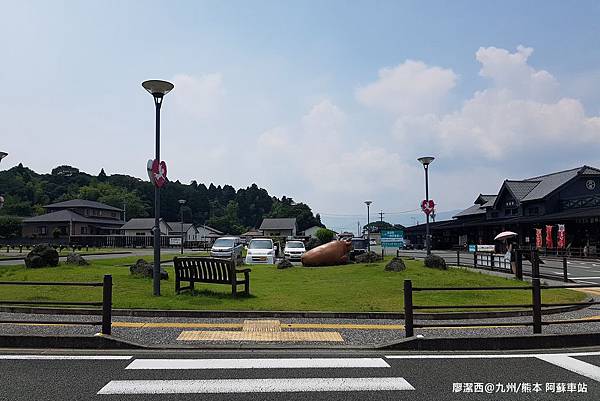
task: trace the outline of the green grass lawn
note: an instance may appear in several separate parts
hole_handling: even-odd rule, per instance
[[[521,282],[455,268],[444,271],[424,267],[421,261],[407,260],[407,270],[400,273],[384,272],[384,262],[372,264],[359,264],[322,268],[310,268],[296,267],[278,271],[275,266],[259,265],[251,266],[251,296],[232,299],[229,286],[221,285],[196,284],[198,292],[195,296],[187,293],[175,296],[173,267],[166,267],[171,279],[162,282],[162,297],[152,297],[152,280],[130,276],[128,266],[139,257],[129,257],[91,261],[91,266],[81,267],[63,265],[54,268],[26,269],[22,266],[0,266],[0,281],[101,281],[103,274],[113,274],[113,300],[115,308],[191,309],[204,310],[293,310],[316,311],[401,311],[403,307],[403,279],[412,279],[414,287],[491,286],[526,286]],[[449,292],[415,292],[414,305],[470,304],[488,304],[531,303],[531,292],[526,290]],[[0,300],[53,300],[92,301],[101,299],[101,288],[69,287],[26,287],[1,285],[0,290]],[[543,302],[574,302],[583,300],[586,294],[568,290],[544,290]]]

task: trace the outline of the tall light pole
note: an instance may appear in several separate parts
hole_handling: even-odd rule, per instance
[[[184,226],[183,211],[183,207],[186,202],[186,200],[182,199],[179,200],[180,208],[181,228],[181,253],[183,256],[184,250],[184,237],[185,239],[184,230]]]
[[[369,228],[370,220],[370,204],[372,204],[372,201],[368,200],[364,202],[367,206],[367,231],[368,247],[368,251],[370,254],[371,250],[370,245],[371,247],[370,238],[370,226]]]
[[[428,156],[430,157],[423,157],[416,159],[423,165],[425,172],[425,183],[426,201],[429,202],[428,181],[428,169],[430,164],[434,161],[434,157]],[[426,249],[427,255],[431,254],[430,232],[429,225],[429,215],[430,214],[426,213]]]
[[[149,80],[142,83],[143,88],[147,90],[153,97],[155,105],[155,114],[156,118],[155,131],[155,159],[157,163],[161,163],[160,154],[160,112],[164,96],[171,91],[174,87],[172,83],[160,80]],[[160,297],[160,241],[161,237],[160,224],[160,190],[159,186],[155,185],[155,214],[154,235],[154,253],[153,276],[153,294]]]
[[[8,155],[8,153],[0,151],[0,161]],[[2,208],[4,204],[4,198],[0,193],[0,208]]]

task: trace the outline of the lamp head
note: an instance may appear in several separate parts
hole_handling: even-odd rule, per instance
[[[0,151],[0,161],[8,155],[8,153]]]
[[[186,200],[181,199],[177,202],[182,205],[186,203]]]
[[[368,207],[371,203],[372,205],[372,201],[368,200],[364,202]]]
[[[142,83],[143,88],[147,90],[154,98],[161,98],[168,93],[174,88],[173,84],[169,82],[161,80],[147,80]]]
[[[430,156],[426,156],[428,157],[422,157],[417,159],[418,161],[422,163],[424,167],[426,167],[432,162],[433,162],[435,158]]]

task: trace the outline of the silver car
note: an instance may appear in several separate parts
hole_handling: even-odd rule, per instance
[[[241,239],[238,237],[221,237],[216,240],[212,246],[210,253],[211,257],[234,259],[238,263],[243,261],[242,251],[243,247]]]

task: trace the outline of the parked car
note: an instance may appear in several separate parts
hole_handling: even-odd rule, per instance
[[[234,259],[237,262],[243,262],[242,250],[243,252],[243,246],[240,237],[219,237],[213,244],[210,253],[211,257]]]
[[[245,261],[248,264],[256,264],[260,263],[265,264],[275,264],[276,253],[275,246],[272,239],[264,238],[257,238],[253,239],[249,242]]]
[[[300,261],[303,255],[306,251],[305,246],[303,242],[299,240],[291,240],[286,242],[284,250],[284,257],[292,261]]]

